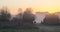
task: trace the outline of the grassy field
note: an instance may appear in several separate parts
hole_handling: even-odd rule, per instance
[[[40,27],[39,25],[39,30],[42,32],[60,32],[60,26],[49,26],[41,25]]]
[[[1,29],[0,32],[39,32],[39,30],[37,29]]]
[[[0,29],[0,32],[60,32],[60,26],[46,26],[42,25],[37,27],[39,27],[39,29]]]

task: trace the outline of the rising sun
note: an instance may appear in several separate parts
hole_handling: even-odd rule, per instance
[[[50,14],[55,14],[57,12],[51,11],[47,12]]]

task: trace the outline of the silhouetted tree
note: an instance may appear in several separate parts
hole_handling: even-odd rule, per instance
[[[16,14],[17,19],[21,22],[23,18],[22,9],[20,7],[18,10],[19,12],[17,16]]]
[[[7,10],[1,9],[0,16],[0,21],[4,22],[5,21],[9,21],[9,20],[11,16],[10,14]]]
[[[31,12],[34,11],[30,8],[27,8],[23,15],[23,21],[26,23],[31,23],[32,24],[35,19],[35,15]]]
[[[19,13],[15,16],[17,17],[15,17],[11,20],[14,24],[13,25],[17,27],[21,27],[22,25],[23,16],[22,13],[22,9],[20,7],[18,11]]]
[[[3,8],[0,10],[0,28],[7,27],[9,25],[6,25],[10,22],[11,14],[7,11],[10,11],[6,8],[7,9]]]
[[[53,14],[48,14],[50,15],[46,15],[45,20],[44,18],[43,24],[48,24],[46,25],[50,24],[55,25],[59,24],[59,19],[57,15]]]

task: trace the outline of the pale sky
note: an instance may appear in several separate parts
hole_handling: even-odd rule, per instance
[[[23,10],[28,7],[32,7],[34,11],[39,12],[48,12],[52,13],[56,12],[60,12],[60,0],[0,0],[0,8],[3,6],[7,6],[11,11],[12,14],[16,14],[17,13],[17,9],[20,8],[24,9]]]

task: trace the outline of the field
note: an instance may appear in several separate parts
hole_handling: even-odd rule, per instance
[[[39,29],[0,29],[0,32],[60,32],[60,26],[46,26],[42,25],[37,27],[39,27]]]
[[[39,26],[40,29],[38,29],[42,32],[60,32],[60,26]]]

